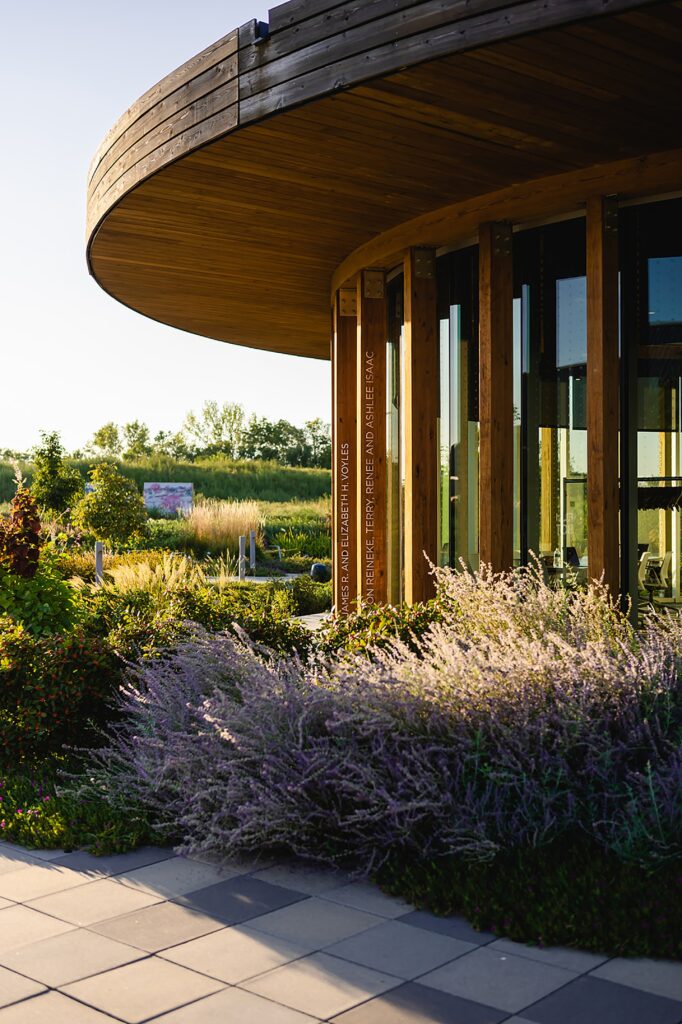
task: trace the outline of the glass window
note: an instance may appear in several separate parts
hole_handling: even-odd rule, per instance
[[[479,457],[478,372],[478,260],[476,249],[466,249],[438,260],[440,344],[440,477],[441,481],[440,564],[477,569],[479,561],[478,507]]]
[[[622,362],[621,388],[626,399],[627,413],[623,413],[621,481],[622,576],[640,613],[653,606],[682,608],[682,200],[646,204],[621,211],[621,233],[623,253],[621,307],[624,358]]]
[[[671,257],[656,257],[648,259],[648,283],[649,303],[648,316],[649,324],[653,326],[663,325],[682,324],[682,255]]]
[[[515,535],[519,540],[519,559],[524,562],[532,552],[540,556],[549,577],[561,583],[570,569],[586,579],[588,560],[587,509],[586,348],[587,335],[584,219],[578,219],[515,235],[515,333],[519,337],[521,411],[518,442],[521,449],[515,491],[519,511]]]

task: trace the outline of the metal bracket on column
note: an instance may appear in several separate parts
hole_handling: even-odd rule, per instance
[[[432,248],[414,248],[414,276],[418,279],[433,279],[436,274],[436,265],[435,250]]]
[[[357,288],[341,288],[339,291],[339,314],[342,316],[357,317]]]
[[[363,294],[365,299],[383,299],[385,292],[385,274],[383,270],[365,270],[363,274]]]

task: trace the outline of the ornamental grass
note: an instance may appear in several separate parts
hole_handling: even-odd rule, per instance
[[[262,544],[262,516],[258,502],[249,500],[239,501],[225,501],[209,498],[197,500],[190,512],[185,515],[183,521],[183,532],[185,543],[195,551],[210,552],[215,553],[228,550],[232,555],[238,552],[240,535],[248,538],[251,530],[256,531],[257,544]]]

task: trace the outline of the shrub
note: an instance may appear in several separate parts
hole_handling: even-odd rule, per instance
[[[60,552],[54,557],[53,562],[55,569],[63,579],[77,577],[86,582],[95,582],[95,560],[94,549],[74,546]],[[113,554],[106,552],[103,557],[103,568],[106,575],[110,570],[142,564],[152,567],[159,565],[168,554],[164,549],[157,550],[135,550],[128,552]]]
[[[23,759],[30,759],[58,749],[64,744],[92,742],[95,737],[90,724],[102,726],[111,714],[110,704],[121,677],[121,664],[107,644],[80,631],[37,638],[23,626],[6,619],[0,621],[0,763],[10,766]]]
[[[59,789],[60,773],[69,767],[63,756],[53,756],[37,764],[14,768],[0,775],[0,838],[32,848],[44,849],[59,848],[66,850],[85,848],[96,854],[105,854],[125,852],[153,838],[147,818],[142,810],[119,812],[98,798],[80,802],[62,794]]]
[[[321,627],[318,634],[318,645],[320,650],[328,655],[334,652],[352,654],[367,654],[388,647],[396,640],[403,641],[412,651],[419,651],[421,639],[434,623],[442,621],[443,615],[440,601],[431,601],[400,606],[382,605],[364,605],[356,612],[328,619]]]
[[[21,479],[17,478],[17,490],[11,502],[9,516],[0,520],[0,566],[4,571],[30,580],[37,572],[40,553],[40,540],[41,526],[36,505],[29,491],[21,485]]]
[[[78,620],[80,609],[78,595],[70,585],[62,579],[51,556],[47,555],[41,559],[39,570],[32,577],[28,578],[0,569],[0,613],[23,625],[31,633],[38,636],[72,629]]]
[[[625,863],[580,833],[537,848],[524,848],[499,854],[491,862],[473,862],[450,856],[433,861],[406,856],[398,850],[379,873],[378,881],[386,891],[439,914],[462,913],[477,928],[540,946],[567,945],[618,956],[643,956],[682,958],[682,866],[679,861],[667,862],[650,872],[635,864]]]
[[[331,558],[331,534],[328,526],[304,525],[283,527],[274,529],[270,528],[267,533],[269,544],[274,547],[280,547],[285,557],[303,555],[316,560]]]
[[[414,650],[399,640],[367,657],[319,659],[305,667],[296,658],[276,661],[228,635],[194,637],[171,658],[148,663],[124,699],[125,724],[99,762],[103,779],[151,807],[162,821],[178,821],[188,846],[222,852],[283,846],[296,853],[331,861],[351,859],[362,872],[374,871],[397,849],[409,860],[427,862],[449,857],[483,864],[507,853],[545,846],[580,833],[619,860],[652,869],[682,854],[682,755],[682,619],[652,619],[638,635],[598,585],[574,595],[548,589],[537,572],[494,575],[484,570],[476,576],[438,572],[441,622],[432,624]]]
[[[42,444],[34,451],[33,459],[34,467],[31,489],[35,499],[41,508],[58,513],[64,513],[83,492],[84,482],[80,473],[68,465],[65,458],[66,454],[57,432],[46,433],[41,431]]]
[[[320,583],[315,582],[308,576],[303,576],[291,581],[287,585],[292,595],[296,614],[301,615],[315,614],[330,610],[332,605],[332,582]]]
[[[76,527],[100,540],[107,542],[110,546],[123,545],[147,533],[147,519],[143,500],[132,481],[125,478],[112,462],[101,462],[91,471],[90,479],[95,490],[83,496],[73,512],[73,522]]]
[[[246,630],[253,639],[283,652],[298,651],[307,653],[312,643],[312,634],[291,618],[296,609],[292,592],[281,584],[241,584],[218,579],[217,585],[208,583],[203,568],[185,557],[166,553],[153,569],[141,565],[118,573],[120,586],[111,578],[103,587],[84,591],[87,628],[105,639],[125,658],[152,657],[194,634],[198,626],[211,631],[233,629],[235,625]]]

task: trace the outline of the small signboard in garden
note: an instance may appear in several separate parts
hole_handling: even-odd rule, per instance
[[[144,482],[144,501],[146,509],[167,513],[174,516],[177,512],[191,512],[193,504],[193,483],[174,483]]]

